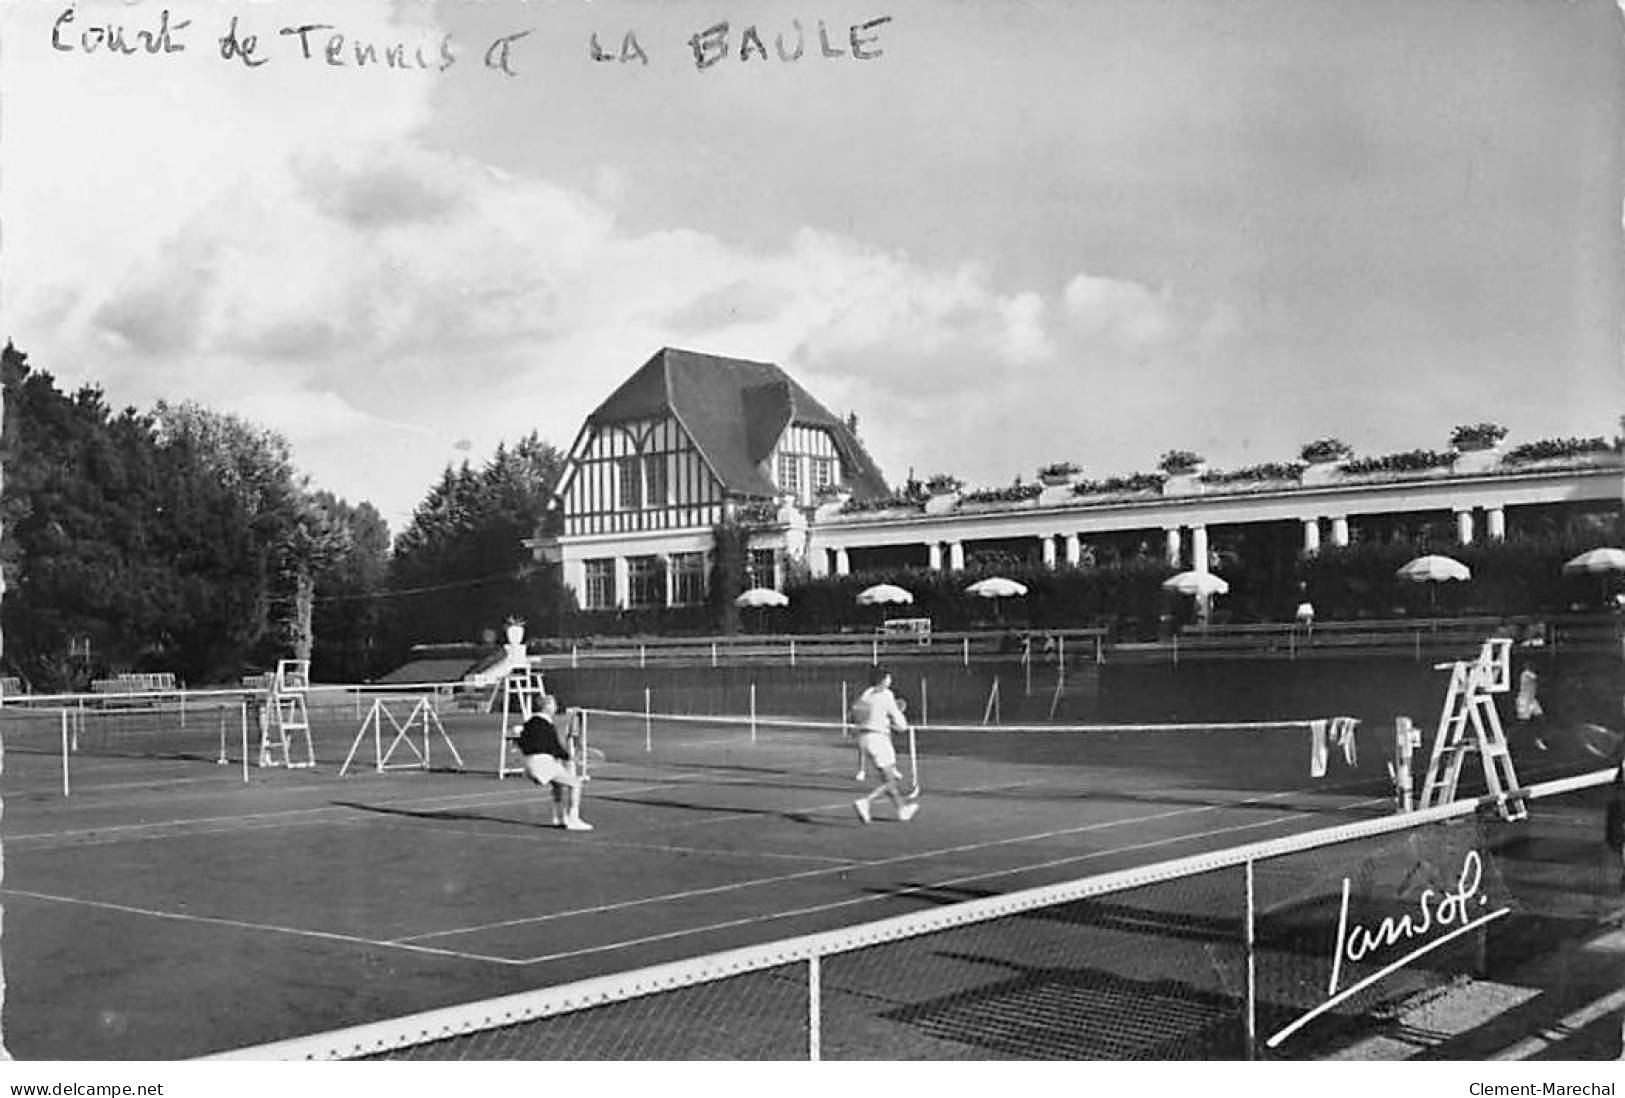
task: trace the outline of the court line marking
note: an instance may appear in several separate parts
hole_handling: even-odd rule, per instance
[[[525,963],[490,955],[383,940],[377,940],[339,933],[240,920],[219,916],[205,916],[147,908],[79,897],[72,897],[7,887],[0,889],[0,895],[80,906],[169,920],[273,933],[366,946],[381,949],[393,948],[426,954],[509,965]]]
[[[1080,862],[1197,839],[1266,827],[1285,822],[1278,817],[1245,824],[1176,836],[1022,866],[988,871],[905,888],[882,895],[863,896],[692,927],[594,946],[523,958],[518,963],[529,965],[589,955],[613,952],[630,947],[683,938],[688,936],[859,906],[956,885]]]
[[[1239,808],[1293,794],[1281,793],[1235,805],[1204,805],[1092,823],[1075,827],[958,845],[876,859],[857,861],[848,866],[813,869],[652,896],[535,916],[402,937],[394,940],[408,942],[476,933],[515,926],[536,924],[585,915],[596,915],[654,904],[670,902],[811,878],[849,869],[867,869],[1076,835],[1100,830],[1228,809]],[[1201,837],[1220,832],[1198,832],[1194,837]],[[1049,868],[1048,862],[1029,868]],[[1280,822],[1278,818],[1264,822]]]
[[[198,829],[220,824],[211,833],[233,830],[254,830],[281,822],[304,823],[298,817],[319,817],[308,821],[312,823],[332,822],[327,818],[363,811],[349,805],[330,803],[264,812],[218,816],[181,817],[165,820],[8,834],[4,840],[7,845],[33,843],[43,848],[51,842],[83,837],[93,840],[78,845],[98,845],[120,841],[138,841],[177,837],[162,830],[178,828]],[[408,797],[396,800],[382,799],[376,805],[388,808],[432,807],[441,805],[517,803],[534,798],[536,794],[527,787],[517,786],[509,790]],[[635,787],[624,792],[638,792]]]

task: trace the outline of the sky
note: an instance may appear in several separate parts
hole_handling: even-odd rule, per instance
[[[992,487],[1069,459],[1097,478],[1151,469],[1167,449],[1195,450],[1220,469],[1295,458],[1303,442],[1334,435],[1365,456],[1446,446],[1453,425],[1495,420],[1518,440],[1616,434],[1625,403],[1620,344],[1625,303],[1625,29],[1617,6],[1589,0],[826,0],[822,3],[618,0],[241,0],[0,0],[0,332],[67,387],[97,383],[116,407],[192,399],[281,431],[314,486],[376,506],[398,533],[448,465],[475,462],[533,431],[566,450],[589,412],[662,345],[779,363],[835,413],[857,413],[861,436],[891,481],[943,472]]]

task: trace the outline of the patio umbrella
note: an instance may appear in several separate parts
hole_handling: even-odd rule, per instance
[[[758,608],[781,607],[787,606],[789,602],[788,597],[779,591],[768,588],[750,588],[742,593],[734,600],[736,606],[743,608]]]
[[[1229,585],[1222,577],[1206,571],[1186,571],[1171,576],[1162,583],[1163,588],[1182,595],[1191,596],[1196,599],[1199,621],[1206,628],[1210,601],[1213,595],[1229,593]]]
[[[914,601],[913,596],[909,591],[892,584],[878,584],[865,589],[857,595],[856,601],[859,605],[872,606],[899,604],[910,604]]]
[[[1230,586],[1222,577],[1209,572],[1185,571],[1174,575],[1165,580],[1162,585],[1164,589],[1180,594],[1204,599],[1216,594],[1227,594]]]
[[[1407,581],[1435,583],[1453,581],[1468,581],[1472,576],[1467,566],[1451,558],[1437,554],[1423,556],[1410,561],[1396,571],[1396,576]]]
[[[908,591],[895,585],[882,583],[866,588],[857,595],[856,602],[861,606],[881,606],[880,621],[884,626],[885,618],[884,607],[888,605],[905,605],[914,602],[913,595]]]
[[[1429,584],[1430,607],[1437,609],[1437,591],[1436,584],[1454,581],[1464,582],[1470,580],[1471,574],[1467,566],[1451,558],[1440,555],[1430,554],[1412,560],[1396,571],[1396,576],[1409,582]]]
[[[1002,599],[1025,596],[1029,589],[1021,583],[1002,577],[994,576],[972,583],[965,589],[968,594],[994,601],[996,619],[1002,620]]]
[[[967,593],[983,598],[996,599],[1025,596],[1028,592],[1027,587],[1019,582],[996,576],[987,578],[971,584],[965,589]]]
[[[1578,555],[1563,565],[1563,572],[1570,574],[1593,574],[1599,577],[1601,601],[1606,605],[1609,582],[1609,576],[1614,573],[1625,572],[1625,550],[1604,547],[1591,550]]]
[[[766,613],[767,609],[788,606],[789,598],[779,591],[769,588],[754,587],[746,590],[736,597],[734,601],[735,605],[743,609],[758,609],[758,630],[764,632]]]

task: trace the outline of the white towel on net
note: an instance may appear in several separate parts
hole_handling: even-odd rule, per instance
[[[1331,721],[1329,733],[1330,738],[1342,751],[1345,764],[1351,767],[1357,767],[1357,744],[1355,732],[1359,722],[1356,718],[1338,717]]]

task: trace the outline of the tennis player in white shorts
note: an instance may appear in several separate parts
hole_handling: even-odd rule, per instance
[[[891,690],[891,674],[884,669],[877,667],[871,671],[870,683],[854,704],[852,716],[858,730],[858,747],[863,757],[883,779],[881,784],[853,802],[856,813],[865,824],[871,822],[873,801],[883,795],[889,797],[896,807],[898,821],[911,820],[918,810],[918,804],[904,796],[901,786],[902,778],[892,740],[892,732],[908,730],[907,721]]]

